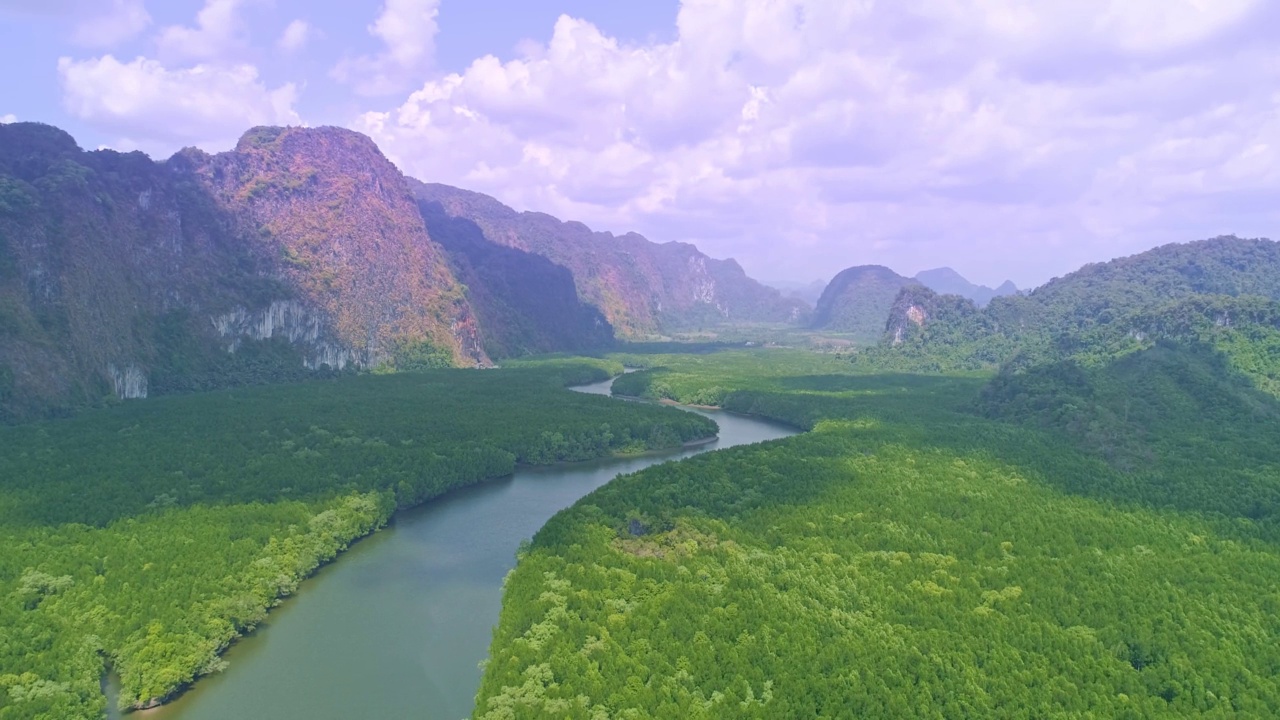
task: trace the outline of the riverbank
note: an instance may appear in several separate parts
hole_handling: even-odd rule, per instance
[[[418,507],[400,511],[384,529],[352,545],[342,560],[319,571],[285,606],[273,612],[262,630],[241,640],[225,654],[231,665],[225,673],[203,679],[171,704],[145,713],[147,720],[215,720],[227,717],[259,716],[285,718],[439,717],[452,720],[469,714],[479,679],[477,664],[485,658],[500,606],[503,578],[513,566],[520,543],[533,535],[552,515],[618,475],[720,448],[795,434],[772,423],[705,411],[721,425],[720,435],[660,453],[518,469],[514,475],[453,491]]]

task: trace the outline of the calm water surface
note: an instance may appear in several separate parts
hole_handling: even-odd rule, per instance
[[[201,681],[169,706],[124,716],[132,720],[352,720],[370,718],[411,718],[455,720],[469,716],[481,675],[478,665],[485,656],[499,615],[502,579],[513,566],[519,541],[529,538],[554,514],[619,474],[706,451],[788,436],[796,431],[765,421],[719,412],[706,412],[721,426],[718,442],[669,453],[518,470],[513,477],[455,491],[418,508],[398,514],[388,528],[360,542],[302,585],[297,595],[272,612],[263,627],[228,650],[229,670]],[[608,394],[610,382],[576,388],[584,392]]]

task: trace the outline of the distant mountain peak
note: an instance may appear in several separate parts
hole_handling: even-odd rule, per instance
[[[879,265],[863,265],[847,268],[836,275],[823,292],[815,308],[813,328],[848,333],[865,342],[873,343],[884,333],[885,325],[894,302],[903,288],[919,285],[918,281],[900,275],[889,268]]]
[[[594,230],[581,222],[561,220],[542,212],[518,212],[487,196],[445,185],[409,182],[420,202],[438,205],[448,217],[474,222],[489,242],[539,255],[570,270],[580,298],[599,308],[621,337],[642,338],[665,334],[677,329],[712,326],[729,321],[795,322],[808,312],[806,304],[750,279],[736,261],[710,258],[691,243],[678,241],[654,242],[632,231],[621,235]]]
[[[1015,294],[1019,291],[1012,282],[1007,280],[997,288],[993,289],[985,286],[972,283],[952,268],[945,266],[916,273],[915,279],[937,293],[957,295],[973,300],[979,307],[984,306],[996,297]]]

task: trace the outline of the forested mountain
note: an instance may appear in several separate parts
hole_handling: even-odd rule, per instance
[[[412,182],[413,192],[428,210],[427,218],[452,218],[473,222],[488,242],[540,255],[571,271],[579,297],[599,308],[621,338],[641,338],[676,329],[700,327],[734,321],[795,322],[803,319],[807,306],[749,278],[735,261],[711,259],[689,244],[677,242],[655,243],[633,232],[618,237],[609,232],[594,232],[581,222],[564,222],[544,213],[515,211],[491,197],[445,185]]]
[[[1036,362],[1062,359],[1064,355],[1113,354],[1120,343],[1142,348],[1162,338],[1173,339],[1169,326],[1156,319],[1178,314],[1179,306],[1193,315],[1210,312],[1215,303],[1251,296],[1274,300],[1280,299],[1280,242],[1226,236],[1208,240],[1163,246],[1137,255],[1089,265],[1023,295],[995,298],[985,309],[954,296],[942,296],[923,288],[905,289],[895,301],[880,346],[860,355],[858,364],[927,370],[952,369],[992,369],[1015,358],[1024,366]]]
[[[995,289],[972,283],[949,266],[918,272],[913,279],[940,294],[958,295],[971,300],[980,307],[984,306],[996,297],[1016,294],[1019,289],[1010,281],[1006,281]]]
[[[887,317],[896,297],[905,288],[918,285],[917,281],[901,276],[886,267],[875,265],[849,267],[836,275],[826,287],[815,308],[812,324],[815,328],[852,334],[863,342],[874,342],[883,334]]]

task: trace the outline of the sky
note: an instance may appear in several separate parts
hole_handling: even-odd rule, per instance
[[[1280,201],[1280,3],[1266,0],[570,0],[0,0],[0,122],[39,121],[65,128],[86,148],[140,149],[160,160],[186,145],[221,152],[254,124],[339,125],[367,133],[407,175],[487,193],[520,210],[537,210],[618,233],[636,230],[653,241],[691,241],[712,257],[734,257],[752,276],[769,280],[824,281],[846,266],[882,263],[904,274],[948,264],[975,282],[1032,287],[1091,262],[1220,234],[1277,237]]]

